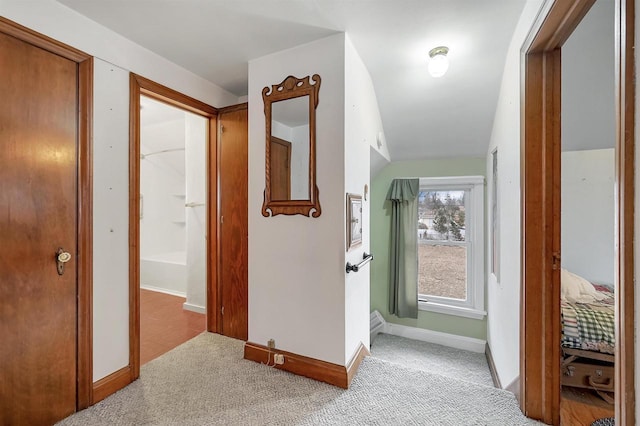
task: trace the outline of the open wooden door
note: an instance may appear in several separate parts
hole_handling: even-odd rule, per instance
[[[220,109],[218,118],[219,128],[219,196],[220,209],[219,236],[219,269],[220,325],[219,332],[224,335],[247,341],[248,335],[248,134],[248,118],[247,103],[236,106]]]

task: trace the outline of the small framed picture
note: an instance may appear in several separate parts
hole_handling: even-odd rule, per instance
[[[347,237],[347,251],[354,247],[358,246],[362,244],[362,196],[354,194],[347,193],[347,221],[346,225]]]

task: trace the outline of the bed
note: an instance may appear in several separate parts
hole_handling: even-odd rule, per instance
[[[562,382],[563,386],[568,386],[593,389],[607,402],[613,402],[614,379],[615,341],[614,294],[612,288],[602,285],[592,284],[577,275],[563,271],[561,276],[563,297],[561,301],[562,337],[561,343],[563,355],[562,366],[563,375]],[[566,289],[574,284],[579,286],[579,292],[575,288]],[[579,284],[575,284],[577,278],[581,280]]]

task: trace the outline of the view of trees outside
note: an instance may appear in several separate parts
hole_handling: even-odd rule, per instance
[[[419,239],[438,240],[464,241],[465,219],[465,191],[430,191],[428,192],[421,192],[418,197],[418,227],[422,232],[419,231]]]
[[[465,210],[465,191],[461,190],[453,191],[422,191],[418,197],[418,226],[419,294],[446,297],[466,300],[466,284],[467,248],[465,242],[466,219]]]

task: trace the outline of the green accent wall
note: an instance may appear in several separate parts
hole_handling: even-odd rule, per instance
[[[435,177],[481,175],[486,177],[486,158],[450,158],[415,161],[402,161],[389,163],[372,181],[370,200],[370,227],[371,249],[375,256],[375,260],[371,264],[371,310],[378,310],[388,322],[462,336],[486,340],[486,319],[478,320],[468,318],[425,311],[419,311],[418,319],[399,318],[388,313],[388,297],[390,216],[391,212],[389,204],[386,200],[387,191],[393,178],[419,177]]]

